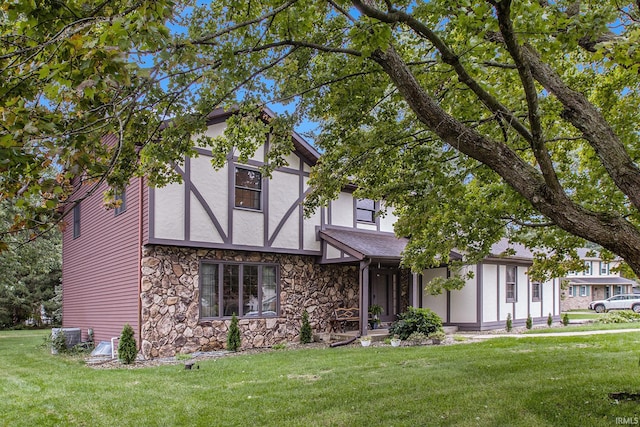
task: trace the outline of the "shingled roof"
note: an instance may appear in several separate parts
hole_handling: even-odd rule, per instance
[[[325,229],[320,231],[320,236],[325,240],[334,246],[346,252],[350,255],[360,260],[366,258],[375,259],[400,260],[402,252],[406,246],[408,240],[404,238],[398,238],[394,234],[359,230],[345,229]]]

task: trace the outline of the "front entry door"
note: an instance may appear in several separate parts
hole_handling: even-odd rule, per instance
[[[381,321],[388,322],[395,320],[395,314],[393,293],[394,285],[394,275],[393,271],[387,270],[373,270],[371,276],[370,299],[369,306],[375,304],[380,305],[383,309],[382,315],[380,317]]]

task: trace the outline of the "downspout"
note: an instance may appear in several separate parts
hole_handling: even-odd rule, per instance
[[[141,312],[142,308],[141,295],[142,289],[141,282],[142,278],[141,265],[142,258],[143,226],[143,191],[144,187],[143,182],[144,177],[140,177],[139,182],[138,213],[138,257],[137,268],[138,290],[138,350],[141,350],[142,346],[142,337],[141,333],[142,329],[142,316]]]

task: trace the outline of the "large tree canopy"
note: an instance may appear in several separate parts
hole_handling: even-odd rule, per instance
[[[14,196],[24,188],[37,193],[31,170],[24,177],[15,170],[23,162],[31,167],[42,151],[74,174],[87,169],[92,177],[112,174],[115,186],[132,173],[146,174],[159,184],[175,179],[165,165],[189,150],[188,137],[202,131],[208,113],[218,106],[238,108],[226,138],[213,141],[214,165],[221,165],[231,145],[247,156],[271,129],[272,166],[278,166],[278,155],[291,147],[288,132],[300,121],[310,119],[320,124],[314,140],[324,156],[312,175],[313,190],[306,204],[310,210],[329,201],[347,183],[357,184],[359,196],[386,200],[400,217],[395,232],[412,238],[405,255],[407,263],[417,268],[444,263],[451,248],[464,250],[470,261],[487,253],[491,244],[504,235],[547,251],[540,264],[575,257],[575,247],[589,241],[623,258],[640,275],[640,202],[639,137],[640,4],[629,1],[480,1],[260,0],[251,2],[224,0],[178,9],[166,2],[103,2],[92,8],[69,2],[51,2],[46,16],[57,24],[35,30],[22,5],[4,9],[22,24],[20,36],[15,38],[9,25],[2,24],[3,60],[0,93],[12,92],[13,105],[2,95],[0,109],[11,118],[0,131],[0,146],[13,150],[8,166],[1,166],[3,192]],[[269,121],[255,120],[260,108],[274,102],[291,103],[293,111]],[[109,131],[119,135],[118,149],[100,147],[98,133]],[[171,35],[165,24],[172,15],[180,30]],[[132,65],[136,53],[154,64]],[[161,138],[157,133],[162,121],[170,118]],[[65,63],[61,71],[47,64]]]

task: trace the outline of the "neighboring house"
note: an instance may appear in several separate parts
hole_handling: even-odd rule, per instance
[[[570,272],[565,279],[566,285],[562,292],[562,300],[561,305],[562,311],[566,311],[574,309],[587,309],[589,302],[608,298],[614,295],[632,293],[635,281],[620,277],[620,273],[616,269],[621,261],[617,260],[610,262],[603,261],[595,256],[588,256],[590,251],[586,249],[581,249],[579,253],[585,264],[585,270],[578,272]]]
[[[226,166],[219,170],[211,168],[209,150],[198,148],[199,157],[187,159],[176,168],[184,182],[153,189],[142,179],[133,179],[120,197],[123,203],[116,211],[103,208],[101,188],[74,208],[63,234],[63,326],[81,328],[84,339],[91,327],[98,342],[118,336],[126,322],[132,326],[144,357],[158,357],[224,347],[230,318],[235,313],[240,319],[243,348],[260,347],[298,339],[302,313],[306,308],[315,332],[329,332],[336,307],[360,307],[360,332],[367,333],[368,306],[375,304],[383,306],[382,321],[391,321],[410,305],[433,308],[448,324],[471,330],[503,327],[508,312],[514,317],[514,325],[522,324],[530,313],[537,321],[550,314],[559,319],[559,283],[530,284],[525,273],[532,260],[528,253],[508,258],[498,257],[502,249],[475,267],[475,277],[461,290],[434,297],[423,294],[424,281],[437,274],[447,274],[446,268],[427,270],[422,276],[400,268],[400,258],[407,241],[393,235],[394,214],[378,201],[354,199],[351,188],[345,188],[336,200],[305,219],[301,203],[308,191],[309,172],[320,156],[315,149],[294,133],[294,150],[287,158],[288,166],[277,169],[268,180],[260,174],[269,141],[244,165],[231,152]],[[220,135],[230,114],[216,111],[209,116],[208,135]],[[375,215],[379,210],[387,211],[385,216]]]

